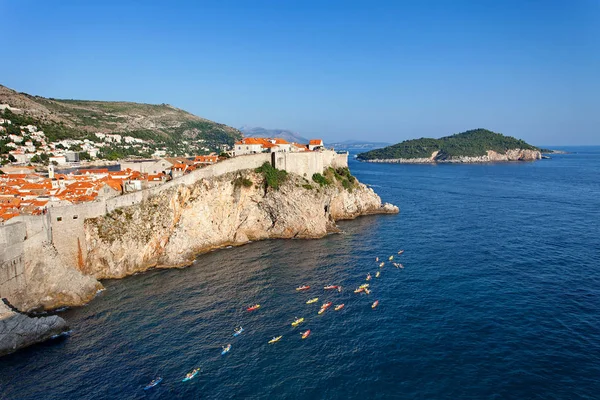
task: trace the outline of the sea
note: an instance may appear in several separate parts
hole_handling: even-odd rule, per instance
[[[338,223],[343,232],[315,240],[268,240],[200,255],[188,268],[151,271],[119,280],[103,281],[106,290],[88,305],[59,312],[72,328],[72,334],[0,358],[0,399],[544,399],[600,399],[600,147],[582,147],[535,162],[456,165],[363,164],[350,157],[350,170],[360,181],[371,186],[383,200],[400,206],[400,214],[368,216]],[[320,305],[329,301],[346,307],[317,314]],[[370,294],[354,294],[370,272]],[[202,368],[194,379],[182,383],[185,374],[195,368]],[[143,388],[157,376],[164,380],[149,391]],[[342,292],[323,290],[329,284],[342,286]],[[295,317],[306,319],[297,328],[290,326]],[[239,325],[245,329],[237,338],[231,335]],[[222,347],[231,343],[231,351],[221,356]],[[254,312],[245,311],[254,303],[262,306]],[[295,291],[300,285],[310,285],[309,291]],[[268,340],[282,334],[281,340],[269,345]],[[311,335],[301,340],[301,332],[311,329]],[[316,296],[318,303],[305,304]]]

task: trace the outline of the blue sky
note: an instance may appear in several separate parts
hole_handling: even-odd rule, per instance
[[[309,137],[322,137],[329,140],[362,139],[396,142],[415,137],[438,137],[480,127],[515,136],[539,145],[600,144],[600,2],[596,0],[446,1],[188,1],[62,1],[0,0],[2,51],[0,62],[0,83],[19,91],[50,97],[168,103],[204,117],[236,127],[244,125],[291,129]]]

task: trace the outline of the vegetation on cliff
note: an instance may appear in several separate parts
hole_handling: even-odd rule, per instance
[[[436,159],[443,160],[466,156],[472,157],[483,156],[490,150],[500,153],[504,153],[508,150],[514,149],[533,150],[540,150],[522,140],[507,136],[484,129],[476,129],[438,139],[425,138],[409,140],[387,147],[359,154],[356,158],[363,160],[430,158],[434,152],[439,151]]]
[[[274,168],[269,162],[265,162],[262,166],[256,169],[255,172],[262,174],[264,178],[265,185],[265,189],[270,187],[276,190],[286,181],[288,175],[287,171]]]

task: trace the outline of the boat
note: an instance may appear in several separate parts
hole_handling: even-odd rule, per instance
[[[365,288],[364,291],[364,293],[368,295],[369,294],[372,292],[367,288]]]
[[[194,378],[199,373],[200,369],[201,368],[197,368],[186,374],[186,375],[182,382],[185,382],[190,380]]]
[[[328,308],[320,308],[320,310],[318,312],[319,315],[323,314],[326,310]]]
[[[332,304],[332,302],[327,302],[323,304],[321,308],[325,309],[329,308]]]
[[[376,257],[376,262],[379,262],[379,257]]]
[[[394,257],[395,256],[391,255],[388,260],[391,261],[392,261]]]
[[[334,308],[335,311],[338,311],[342,309],[343,307],[344,309],[345,304],[338,304],[340,305],[336,305]]]
[[[144,387],[144,390],[148,390],[156,386],[161,382],[162,382],[163,378],[161,377],[157,377],[156,379],[152,380],[149,384]]]
[[[402,269],[405,267],[400,263],[393,263],[396,268],[398,269]]]
[[[339,286],[335,285],[327,285],[329,286],[325,286],[324,289],[325,290],[339,289]]]
[[[307,301],[306,304],[312,304],[318,301],[318,297],[316,298],[314,298]]]
[[[369,273],[366,278],[366,282],[367,281],[371,280],[371,276]]]
[[[306,285],[298,287],[297,286],[296,291],[302,291],[310,289],[310,286]]]
[[[398,253],[398,255],[400,255],[404,253],[404,250],[399,250]]]
[[[311,331],[310,329],[306,331],[301,334],[302,339],[304,339],[308,337],[310,335]]]
[[[371,285],[367,283],[363,283],[365,284],[362,284],[358,287],[361,288],[365,289],[367,288]]]
[[[374,309],[378,306],[379,302],[379,300],[377,300],[372,304],[371,308],[372,306],[372,309]]]
[[[234,331],[233,336],[236,337],[240,335],[244,330],[242,327],[239,327],[238,329]]]
[[[355,288],[354,293],[360,293],[364,291],[365,289],[364,287],[360,287],[356,289]]]
[[[247,307],[247,311],[253,311],[258,309],[259,307],[260,309],[260,304],[256,304],[252,306],[248,308]]]
[[[274,337],[267,343],[271,344],[279,341],[283,336],[277,336],[279,337]]]
[[[380,271],[377,271],[376,275],[374,276],[377,278],[381,277],[380,276]]]
[[[222,349],[221,355],[224,355],[229,352],[231,348],[231,344],[226,345],[228,346],[222,346],[223,351]]]
[[[295,321],[294,321],[290,324],[294,327],[298,326],[298,325],[304,321],[304,318],[296,318]]]
[[[385,262],[381,262],[379,266],[381,269],[385,264]]]

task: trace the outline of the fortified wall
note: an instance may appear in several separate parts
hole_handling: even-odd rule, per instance
[[[239,156],[197,170],[161,185],[128,194],[87,203],[49,208],[48,213],[42,216],[21,216],[11,219],[9,224],[0,225],[0,298],[10,298],[19,290],[24,288],[27,284],[24,274],[24,265],[27,256],[32,257],[46,244],[53,244],[65,266],[81,269],[85,264],[87,254],[84,225],[86,219],[104,215],[116,209],[137,204],[164,191],[180,185],[190,185],[202,179],[206,179],[228,173],[246,169],[254,169],[269,161],[274,167],[305,177],[310,180],[314,173],[321,173],[328,167],[340,168],[348,166],[347,153],[338,154],[330,149],[318,152],[294,153],[267,153]]]

